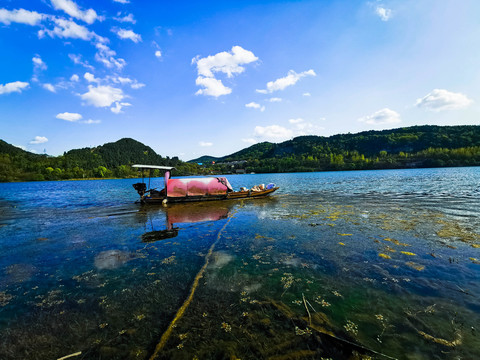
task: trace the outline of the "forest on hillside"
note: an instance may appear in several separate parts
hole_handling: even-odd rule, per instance
[[[185,163],[176,157],[163,157],[155,153],[153,149],[133,139],[124,139],[93,148],[74,149],[56,157],[30,153],[0,140],[0,182],[55,180],[101,178],[118,178],[139,177],[138,171],[130,166],[136,163],[155,165],[172,166],[176,168],[175,175],[216,174],[234,173],[238,171],[250,173],[295,172],[436,167],[480,166],[480,126],[415,126],[411,127],[380,131],[369,131],[356,134],[344,134],[327,137],[315,136],[301,136],[278,144],[266,142],[256,144],[230,155],[219,158],[206,156]],[[162,175],[157,171],[152,174],[156,176]]]
[[[233,154],[220,158],[214,158],[215,164],[211,167],[219,172],[227,172],[241,168],[248,172],[292,172],[381,169],[436,167],[480,166],[480,126],[415,126],[406,128],[378,131],[369,131],[356,134],[344,134],[327,137],[315,136],[301,136],[278,144],[266,142],[256,144]],[[203,157],[204,162],[209,161],[210,157]],[[235,164],[241,160],[247,163]]]
[[[15,147],[0,140],[0,182],[80,179],[99,178],[126,178],[139,176],[139,171],[130,166],[137,163],[155,165],[172,166],[176,168],[175,174],[186,175],[202,173],[206,170],[196,164],[186,163],[175,157],[171,158],[158,155],[152,148],[132,139],[122,139],[114,143],[109,143],[93,148],[87,148],[71,150],[58,157],[34,154]],[[157,169],[152,175],[156,176],[161,175]]]

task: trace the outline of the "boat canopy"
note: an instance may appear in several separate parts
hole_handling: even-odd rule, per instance
[[[146,165],[136,164],[131,166],[135,168],[146,169],[158,169],[168,171],[170,171],[176,168],[173,167],[163,166],[150,165]]]

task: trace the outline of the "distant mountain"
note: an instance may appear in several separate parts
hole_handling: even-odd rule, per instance
[[[326,154],[340,154],[346,152],[356,152],[367,157],[377,156],[382,150],[388,153],[414,153],[432,148],[443,148],[452,149],[476,146],[480,146],[480,126],[416,126],[380,131],[367,131],[354,134],[341,134],[328,137],[318,136],[302,136],[280,143],[261,142],[232,154],[217,158],[206,156],[196,159],[190,160],[190,162],[203,162],[199,160],[213,158],[217,162],[224,162],[246,160],[259,160],[290,157],[295,156],[320,156]]]
[[[206,164],[219,161],[221,158],[205,155],[195,159],[188,161],[190,163],[199,163]]]

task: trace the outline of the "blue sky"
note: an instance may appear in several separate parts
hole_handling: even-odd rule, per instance
[[[33,152],[58,155],[73,148],[92,147],[129,136],[148,145],[163,156],[176,156],[188,160],[205,154],[224,156],[261,141],[280,142],[303,134],[326,135],[417,125],[478,125],[480,117],[480,2],[474,0],[452,1],[424,0],[372,1],[223,1],[71,0],[3,1],[0,6],[0,139]]]

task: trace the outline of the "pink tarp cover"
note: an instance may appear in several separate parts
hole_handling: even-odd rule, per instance
[[[228,189],[232,189],[227,179],[225,178],[184,178],[182,179],[168,179],[167,186],[167,197],[203,196],[210,195],[223,195],[227,194]]]

